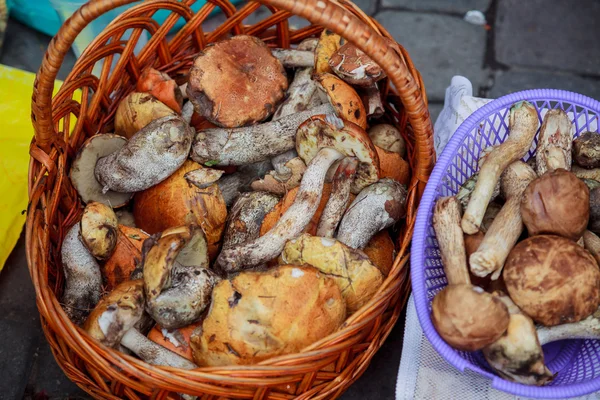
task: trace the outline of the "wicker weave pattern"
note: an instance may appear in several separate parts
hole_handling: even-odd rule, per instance
[[[260,3],[250,2],[237,9],[226,0],[212,0],[196,14],[189,9],[194,0],[152,0],[130,9],[118,17],[84,52],[57,95],[52,98],[53,83],[66,53],[77,35],[90,21],[107,11],[134,0],[95,0],[85,5],[65,23],[50,45],[35,82],[32,101],[32,117],[36,137],[30,148],[29,191],[30,202],[26,228],[28,266],[35,288],[43,328],[58,363],[70,379],[96,398],[177,398],[177,393],[190,393],[205,399],[233,398],[254,399],[328,399],[337,397],[362,374],[396,322],[409,294],[407,255],[419,198],[433,165],[432,129],[423,84],[406,51],[400,45],[383,40],[392,36],[348,0],[261,0],[273,14],[250,27],[241,22],[259,8]],[[287,48],[308,37],[318,35],[324,26],[340,34],[363,50],[385,69],[392,85],[385,84],[383,90],[389,122],[398,126],[406,137],[414,177],[410,185],[407,222],[400,240],[400,251],[392,270],[377,294],[370,302],[346,321],[342,329],[312,345],[301,353],[270,359],[257,366],[210,368],[187,371],[152,366],[98,344],[70,322],[59,305],[63,281],[59,250],[65,231],[80,217],[82,206],[68,178],[70,162],[85,139],[98,132],[110,132],[118,101],[133,90],[142,70],[150,65],[180,80],[190,67],[196,53],[210,43],[230,35],[247,34],[259,36],[270,45]],[[229,18],[217,30],[203,33],[202,23],[216,6]],[[293,15],[301,16],[316,24],[297,30],[290,30],[287,19]],[[135,56],[132,51],[143,29],[152,36],[142,51]],[[150,17],[159,9],[171,10],[171,15],[161,27]],[[174,35],[166,35],[181,16],[188,23]],[[99,77],[92,74],[94,63],[105,60]],[[121,40],[125,31],[134,28],[128,41]],[[77,101],[76,91],[81,93],[81,101]]]

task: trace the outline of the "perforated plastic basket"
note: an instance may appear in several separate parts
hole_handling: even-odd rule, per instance
[[[415,303],[420,323],[426,336],[436,350],[452,365],[462,371],[468,368],[492,379],[492,387],[512,394],[535,398],[564,398],[584,395],[600,390],[600,340],[573,340],[552,343],[544,346],[546,364],[553,373],[557,373],[555,380],[549,385],[542,387],[528,386],[507,381],[495,375],[480,352],[462,352],[454,350],[439,336],[431,321],[431,303],[435,295],[447,285],[432,222],[434,203],[440,197],[456,194],[462,184],[479,169],[477,161],[481,152],[487,147],[503,142],[508,134],[508,115],[511,105],[524,99],[535,105],[541,122],[548,109],[560,108],[566,111],[574,124],[577,136],[586,131],[598,132],[600,113],[600,102],[576,93],[547,89],[524,91],[505,96],[485,105],[470,116],[459,128],[445,148],[434,169],[427,185],[418,211],[413,240],[411,260],[411,277]],[[534,154],[538,135],[524,160],[525,162]]]

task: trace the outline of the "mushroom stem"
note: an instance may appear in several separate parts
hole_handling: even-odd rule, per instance
[[[470,277],[468,271],[466,254],[463,233],[460,225],[461,215],[461,209],[459,200],[454,196],[439,198],[435,205],[433,220],[433,224],[440,250],[444,270],[449,285],[467,284],[471,283]]]
[[[274,121],[281,119],[283,117],[307,110],[313,96],[318,89],[318,85],[312,78],[312,68],[306,68],[296,71],[294,79],[288,88],[286,100],[278,107],[272,119]]]
[[[239,246],[223,250],[217,259],[217,263],[225,270],[232,271],[238,271],[242,269],[257,266],[276,257],[283,249],[287,241],[298,236],[306,227],[315,213],[321,198],[326,172],[336,160],[342,159],[344,155],[336,150],[329,148],[322,148],[309,164],[301,182],[295,201],[283,215],[272,229],[260,238],[245,243]]]
[[[570,170],[572,162],[573,127],[566,113],[560,109],[554,109],[547,112],[543,120],[538,139],[538,146],[536,152],[536,160],[537,172],[539,176],[543,175],[546,171],[551,171],[560,168]]]
[[[130,350],[144,361],[150,364],[184,369],[189,370],[197,368],[196,364],[177,354],[150,340],[134,328],[127,331],[121,340],[121,345]]]
[[[478,277],[484,277],[492,273],[491,279],[496,280],[500,275],[505,262],[511,250],[516,243],[523,230],[523,223],[521,215],[521,203],[525,189],[536,177],[534,170],[522,161],[516,161],[509,166],[504,173],[501,180],[502,190],[506,199],[505,203],[487,231],[483,240],[476,252],[469,257],[471,272]]]
[[[509,297],[501,293],[494,293],[507,307],[510,314],[508,329],[500,339],[483,349],[483,355],[493,369],[497,371],[504,378],[520,383],[534,385],[544,385],[553,379],[553,375],[545,364],[544,355],[533,321],[516,306]]]
[[[289,68],[302,68],[313,67],[315,58],[315,55],[313,51],[307,51],[295,49],[283,49],[280,48],[276,49],[272,49],[272,54],[281,62],[284,67]]]
[[[66,282],[62,300],[62,306],[68,316],[75,324],[79,324],[83,323],[88,314],[96,305],[100,299],[102,290],[102,278],[99,264],[89,251],[82,241],[80,224],[75,224],[67,233],[62,244],[61,252],[63,268]]]
[[[374,83],[359,92],[362,98],[368,117],[375,118],[380,118],[385,112],[380,92],[376,82]]]
[[[317,230],[316,236],[324,237],[333,238],[336,229],[344,213],[346,205],[350,196],[352,182],[356,173],[358,165],[358,160],[354,157],[347,157],[342,160],[337,169],[332,184],[332,190],[330,196],[321,216]]]
[[[600,266],[600,238],[594,233],[588,230],[587,229],[584,233],[582,238],[584,242],[584,248],[589,252],[590,252]]]
[[[539,326],[537,330],[537,335],[541,345],[544,345],[552,342],[569,339],[600,339],[600,309],[597,309],[594,313],[585,319],[575,323],[569,323],[560,325],[556,325],[551,327]]]
[[[509,165],[525,156],[531,145],[539,124],[536,108],[528,102],[522,101],[512,106],[510,110],[509,125],[510,134],[507,139],[490,153],[481,167],[476,185],[462,219],[461,224],[465,234],[474,234],[478,231],[495,187],[501,175]]]
[[[364,248],[376,233],[387,228],[405,216],[407,192],[405,186],[394,180],[388,178],[384,178],[364,188],[356,197],[345,213],[339,227],[336,239],[352,248],[359,249]]]
[[[222,194],[224,200],[227,207],[231,206],[237,197],[243,192],[250,191],[252,182],[265,176],[265,175],[272,167],[271,161],[267,159],[259,162],[241,166],[240,166],[236,172],[224,176],[217,181],[217,184]]]
[[[252,126],[231,129],[217,128],[198,131],[193,143],[191,157],[195,161],[202,164],[207,163],[220,166],[235,165],[243,165],[265,160],[294,148],[296,132],[301,123],[314,116],[333,112],[333,108],[329,104],[325,104],[306,111],[290,115],[274,121]]]
[[[574,173],[577,178],[582,179],[587,179],[591,180],[600,181],[600,168],[595,168],[591,169],[583,168],[579,166],[575,165],[574,164],[571,168],[571,172]]]

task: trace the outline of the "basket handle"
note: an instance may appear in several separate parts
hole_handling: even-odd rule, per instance
[[[417,161],[413,171],[413,184],[416,178],[421,193],[433,167],[434,160],[433,145],[433,128],[429,117],[429,113],[417,83],[399,57],[372,28],[344,9],[327,0],[257,0],[261,3],[285,10],[304,18],[314,24],[320,25],[342,36],[363,51],[382,67],[398,91],[414,133],[416,144],[415,148]],[[52,95],[57,74],[65,56],[79,33],[92,21],[99,16],[115,8],[132,3],[137,0],[91,0],[74,13],[61,27],[49,46],[35,80],[32,101],[32,119],[37,147],[48,153],[55,134],[52,119]]]

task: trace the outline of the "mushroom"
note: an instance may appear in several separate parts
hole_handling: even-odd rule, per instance
[[[160,101],[176,112],[181,112],[183,101],[183,94],[180,88],[175,81],[167,74],[150,67],[145,69],[137,82],[136,89],[139,92],[146,92],[151,94]]]
[[[572,153],[573,134],[574,128],[567,115],[562,109],[554,109],[548,111],[544,117],[540,130],[536,152],[536,163],[538,176],[541,176],[548,171],[552,171],[560,168],[570,170],[572,162]]]
[[[376,83],[373,84],[358,91],[360,96],[361,96],[368,118],[374,118],[376,119],[381,117],[384,115],[385,111],[381,95],[379,88]]]
[[[314,75],[314,79],[320,84],[319,88],[326,94],[330,104],[335,110],[338,116],[345,120],[355,123],[363,129],[367,129],[367,114],[362,100],[354,88],[333,74],[323,73],[325,74]]]
[[[594,233],[586,229],[582,237],[584,242],[584,247],[594,258],[600,266],[600,238]]]
[[[213,287],[219,280],[213,272],[207,269],[209,265],[208,250],[205,235],[199,227],[193,226],[184,226],[165,230],[162,234],[151,237],[145,241],[143,251],[143,270],[144,288],[148,312],[163,328],[170,329],[182,327],[196,321],[210,302],[210,298]]]
[[[354,313],[370,300],[380,287],[383,282],[383,276],[381,272],[362,251],[351,248],[334,239],[303,234],[298,237],[287,242],[281,254],[280,259],[283,264],[296,265],[310,265],[316,268],[324,274],[333,278],[338,286],[346,302],[347,311],[348,315]]]
[[[345,43],[333,53],[329,60],[329,65],[335,74],[349,84],[362,87],[367,87],[371,86],[380,80],[385,78],[386,75],[382,68],[363,52],[351,43]]]
[[[510,318],[507,331],[495,342],[483,348],[482,352],[486,360],[499,375],[509,380],[524,384],[541,386],[553,380],[554,376],[550,370],[546,367],[542,347],[533,321],[520,310],[509,297],[501,293],[495,294],[506,304],[510,314]]]
[[[556,170],[550,170],[540,177],[531,182],[524,193],[521,205],[521,214],[530,236],[542,234],[551,234],[563,236],[575,241],[580,239],[587,227],[590,215],[590,192],[585,183],[576,177],[573,173],[561,168]]]
[[[188,182],[201,189],[205,189],[218,181],[224,173],[225,171],[208,168],[199,168],[199,169],[187,172],[184,177]]]
[[[157,119],[172,115],[176,115],[176,112],[160,101],[151,94],[138,92],[132,92],[123,99],[120,102],[115,115],[115,133],[130,139],[138,132],[153,121]]]
[[[572,339],[600,339],[600,309],[596,309],[593,313],[586,318],[578,322],[571,323],[567,323],[550,327],[540,326],[537,330],[538,341],[543,345],[557,341]]]
[[[128,210],[124,209],[121,209],[114,212],[117,217],[118,223],[119,225],[123,225],[135,228],[136,227],[134,217],[132,212]]]
[[[342,46],[345,41],[342,37],[327,29],[324,29],[321,34],[315,50],[314,67],[314,74],[330,73],[333,72],[329,64],[329,60],[338,49]]]
[[[81,225],[78,223],[71,227],[64,238],[61,249],[61,255],[63,268],[65,279],[65,286],[61,302],[62,307],[67,315],[75,324],[80,325],[84,320],[93,307],[97,304],[100,299],[102,291],[102,278],[100,268],[96,260],[89,251],[81,239]]]
[[[433,224],[440,250],[444,271],[448,281],[448,285],[434,297],[432,305],[432,321],[438,333],[448,344],[456,349],[466,351],[477,351],[497,341],[504,333],[508,327],[509,321],[509,314],[506,305],[498,298],[480,288],[470,284],[462,230],[460,224],[460,202],[454,197],[444,197],[437,200],[434,210]]]
[[[277,48],[271,50],[274,57],[278,59],[285,68],[305,68],[314,66],[315,55],[313,51],[309,51],[297,49],[287,49]]]
[[[147,233],[139,229],[119,224],[116,231],[116,245],[112,254],[101,267],[102,276],[105,289],[110,291],[119,284],[125,281],[132,279],[132,274],[136,268],[141,267],[142,255],[142,247],[144,240],[150,236]]]
[[[536,177],[535,171],[522,161],[516,161],[507,167],[502,176],[501,181],[502,191],[506,200],[500,211],[491,224],[477,250],[469,258],[470,271],[479,278],[492,274],[491,279],[496,280],[500,275],[505,262],[511,250],[518,240],[523,230],[523,223],[521,212],[523,194],[528,186]]]
[[[230,207],[236,199],[241,193],[253,190],[261,190],[252,185],[256,182],[261,182],[263,176],[266,182],[266,174],[273,166],[270,160],[266,159],[255,163],[239,166],[236,172],[224,176],[216,182],[221,192],[226,205]]]
[[[600,136],[598,133],[586,132],[581,134],[578,138],[573,141],[573,155],[575,163],[579,166],[585,168],[596,168],[600,167]]]
[[[510,297],[521,310],[535,321],[546,326],[551,326],[571,322],[576,322],[586,318],[597,309],[600,302],[600,271],[596,262],[590,253],[571,240],[556,235],[541,235],[530,237],[519,243],[513,248],[505,264],[503,276]]]
[[[117,228],[118,224],[117,217],[114,212],[109,206],[96,202],[91,202],[86,205],[80,222],[81,226],[81,239],[92,255],[98,260],[102,261],[108,259],[112,254],[115,248],[117,240]]]
[[[125,193],[137,192],[142,191],[163,181],[183,165],[188,156],[194,132],[192,128],[180,117],[171,115],[153,121],[135,134],[126,145],[117,151],[99,159],[95,167],[95,176],[105,192],[109,190]]]
[[[357,158],[353,157],[347,157],[342,160],[337,169],[332,182],[332,187],[331,194],[323,211],[317,230],[317,236],[329,238],[333,237],[338,225],[344,214],[345,207],[348,202],[351,192],[350,188],[356,174],[359,162]]]
[[[262,178],[251,183],[252,190],[257,191],[264,191],[276,194],[282,195],[294,188],[299,186],[303,175],[306,170],[306,165],[302,159],[298,157],[294,157],[285,163],[279,171],[285,171],[283,174],[276,170],[271,171]]]
[[[144,311],[144,303],[143,280],[130,280],[122,283],[115,287],[113,290],[100,300],[84,323],[83,328],[89,335],[108,347],[115,348],[119,345],[123,336],[128,330],[133,328],[142,318]]]
[[[129,329],[122,338],[120,344],[134,353],[144,361],[153,365],[165,366],[182,369],[191,370],[197,368],[196,364],[180,355],[165,348],[150,340],[142,334],[137,329]]]
[[[357,196],[345,213],[340,223],[336,239],[352,248],[361,249],[365,247],[374,234],[391,226],[406,214],[406,207],[407,191],[405,186],[390,178],[384,178],[363,189]]]
[[[196,322],[184,327],[175,329],[168,329],[162,328],[158,323],[154,326],[147,336],[148,339],[165,348],[193,362],[193,353],[190,344],[191,336],[195,330],[201,326],[201,322]]]
[[[216,125],[225,128],[235,128],[254,124],[263,121],[273,113],[277,105],[283,98],[288,85],[288,80],[281,62],[274,57],[265,43],[256,37],[245,35],[236,35],[206,48],[196,58],[190,71],[186,91],[197,113]]]
[[[392,125],[384,124],[380,124],[372,127],[369,131],[369,135],[376,147],[380,162],[381,175],[382,179],[387,177],[395,180],[403,184],[408,185],[410,178],[410,167],[408,163],[403,157],[406,151],[405,147],[405,143],[398,129]]]
[[[357,157],[360,163],[351,190],[357,192],[377,180],[379,171],[378,160],[373,146],[365,132],[355,125],[345,122],[333,115],[329,114],[325,116],[316,116],[308,120],[299,127],[297,132],[296,147],[298,154],[309,165],[302,179],[296,200],[268,233],[257,239],[232,248],[223,250],[216,261],[224,270],[236,270],[256,266],[274,258],[282,251],[286,242],[300,234],[305,228],[315,213],[320,201],[326,173],[333,163],[346,157]]]
[[[196,133],[191,154],[191,158],[198,163],[212,166],[243,165],[265,160],[294,148],[294,140],[296,132],[301,123],[316,115],[332,112],[332,107],[327,104],[313,108],[309,110],[284,117],[278,120],[252,126],[232,129],[226,129],[218,128],[201,130]]]
[[[366,254],[371,261],[381,272],[385,276],[387,276],[391,270],[393,266],[396,254],[396,249],[393,241],[388,231],[387,230],[383,230],[373,236],[367,245],[362,251]]]
[[[116,208],[121,207],[129,202],[134,193],[121,193],[109,190],[104,192],[102,185],[97,180],[95,174],[95,168],[98,160],[122,149],[127,143],[127,139],[121,136],[112,134],[98,134],[91,137],[84,142],[71,165],[70,174],[70,178],[73,185],[84,203],[95,201]]]
[[[164,181],[142,192],[136,194],[133,208],[136,224],[139,228],[150,234],[156,234],[172,227],[181,226],[188,224],[199,225],[205,233],[209,248],[209,254],[212,260],[216,257],[220,245],[227,215],[227,207],[218,185],[228,177],[221,178],[217,183],[201,189],[189,183],[184,177],[189,172],[201,169],[200,165],[190,160],[186,160],[182,166]]]
[[[235,202],[228,216],[223,243],[223,249],[231,248],[256,239],[260,236],[260,229],[265,217],[275,206],[279,201],[279,197],[270,193],[264,192],[250,192],[241,194]],[[237,272],[235,271],[225,270],[225,272]]]
[[[346,308],[340,290],[332,278],[309,266],[292,266],[284,265],[265,271],[258,272],[244,271],[228,280],[221,281],[213,290],[212,305],[200,328],[192,334],[191,343],[195,361],[200,366],[246,365],[256,364],[271,357],[296,353],[337,330],[346,318]]]
[[[461,222],[464,233],[475,234],[479,229],[483,216],[502,173],[509,165],[525,156],[531,145],[539,124],[536,108],[528,102],[523,101],[513,105],[510,110],[509,123],[509,135],[505,141],[490,152],[480,169],[478,179]]]
[[[596,168],[590,169],[580,167],[577,165],[572,165],[571,170],[571,172],[575,174],[579,179],[585,179],[597,181],[600,181],[600,168]]]

